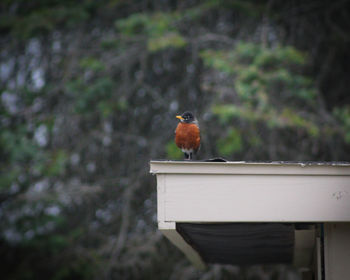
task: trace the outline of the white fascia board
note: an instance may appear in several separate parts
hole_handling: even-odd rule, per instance
[[[158,201],[158,222],[165,222],[317,222],[350,222],[350,166],[346,164],[309,164],[260,163],[226,162],[215,163],[209,162],[191,162],[151,161],[151,172],[157,175]]]

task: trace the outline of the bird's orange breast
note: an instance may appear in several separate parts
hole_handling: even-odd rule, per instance
[[[199,128],[196,124],[182,123],[180,122],[177,127],[175,133],[175,142],[178,147],[182,149],[186,149],[190,150],[192,149],[196,151],[199,148],[200,144],[200,132]]]

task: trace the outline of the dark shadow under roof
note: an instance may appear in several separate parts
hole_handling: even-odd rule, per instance
[[[293,259],[294,235],[294,224],[268,223],[221,223],[207,224],[185,223],[176,223],[176,229],[182,236],[201,256],[206,263],[234,264],[239,265],[268,264],[284,264],[292,263]]]

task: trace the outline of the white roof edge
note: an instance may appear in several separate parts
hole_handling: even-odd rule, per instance
[[[350,176],[350,163],[336,162],[254,162],[235,161],[223,162],[212,162],[190,161],[172,161],[152,160],[150,163],[150,172],[153,174],[220,174],[255,175],[325,175]]]

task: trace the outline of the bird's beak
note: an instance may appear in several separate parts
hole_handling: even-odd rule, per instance
[[[181,120],[185,119],[183,118],[179,115],[175,117]]]

